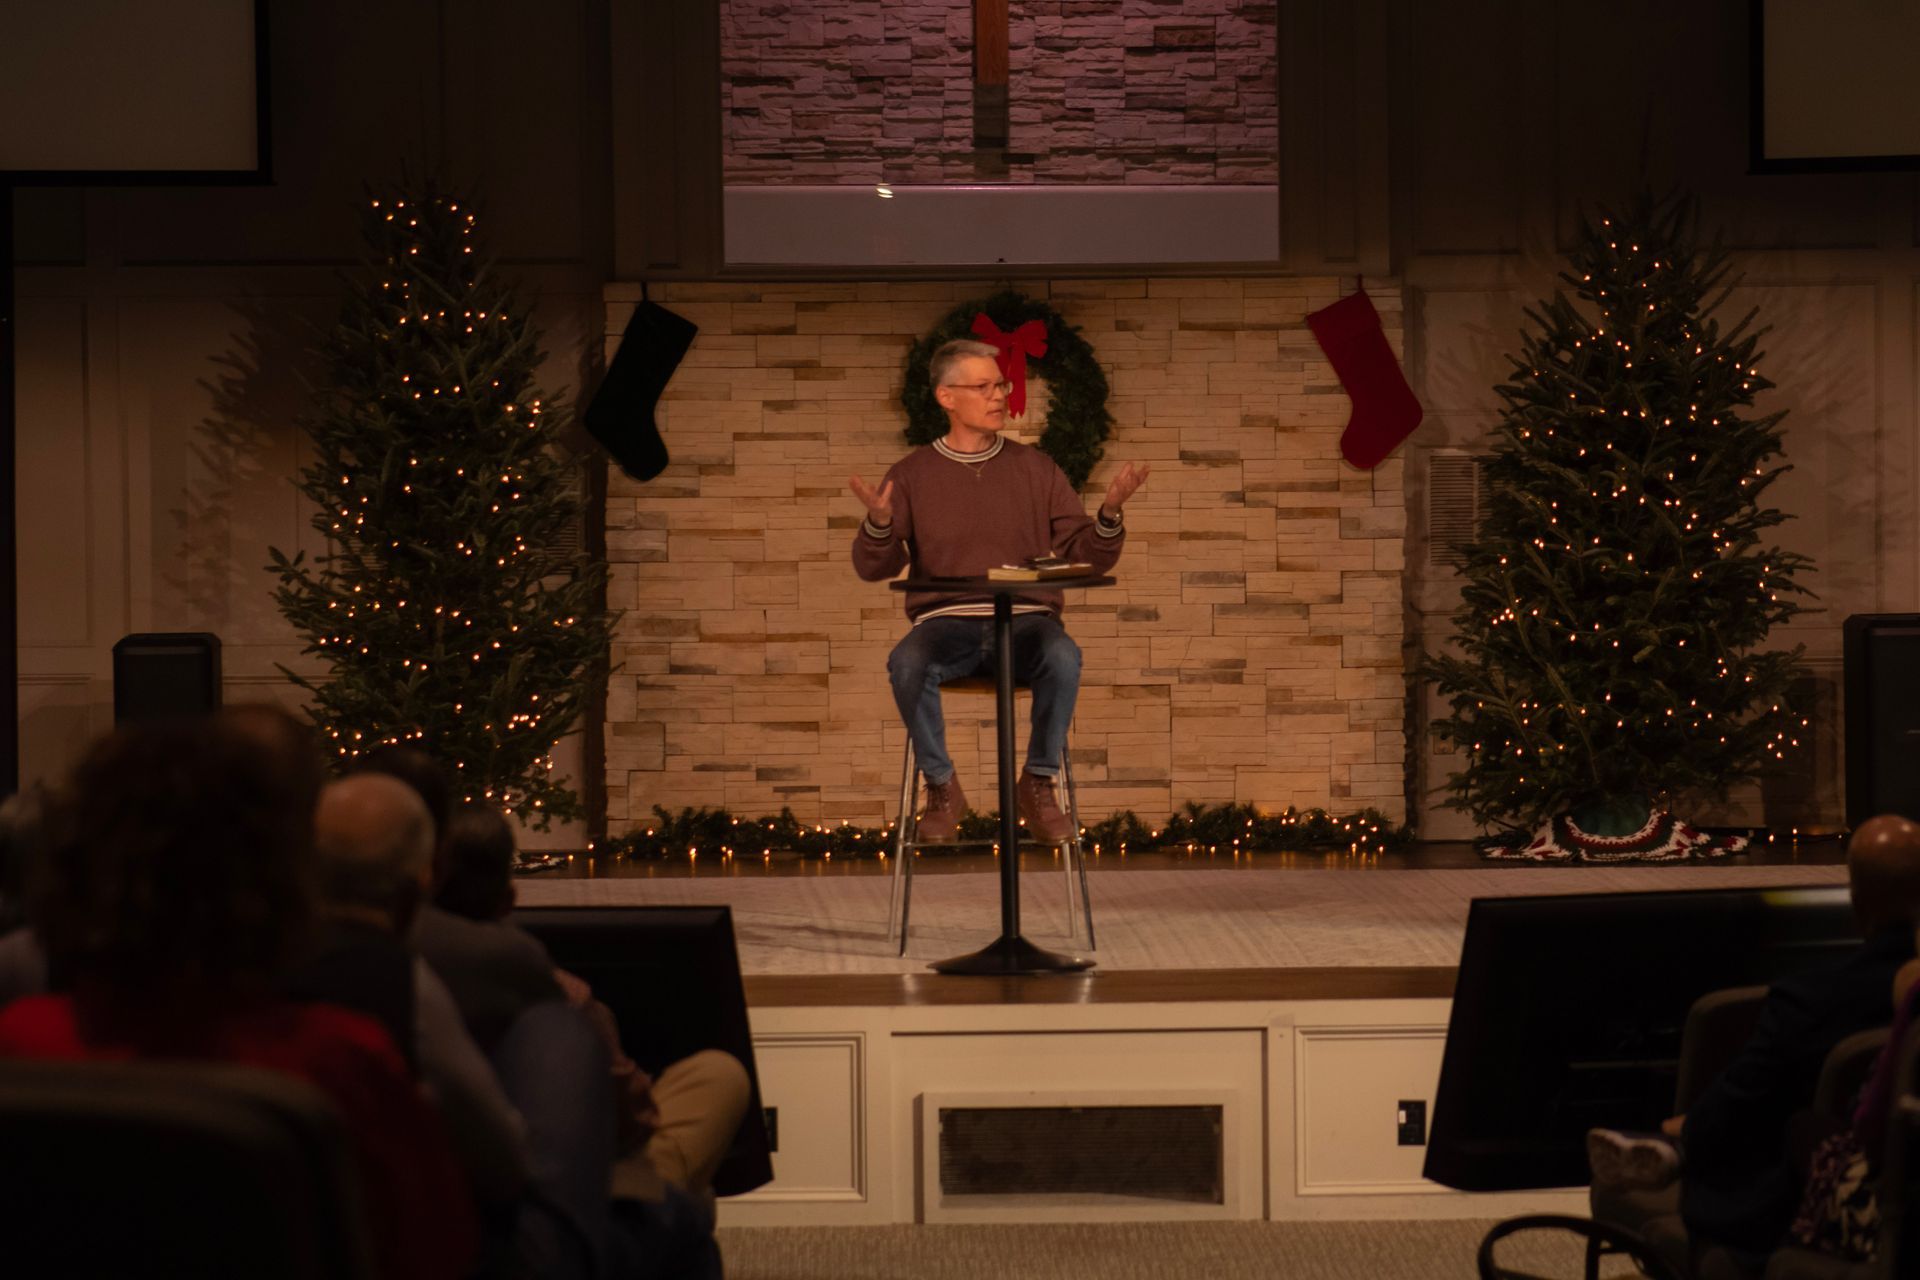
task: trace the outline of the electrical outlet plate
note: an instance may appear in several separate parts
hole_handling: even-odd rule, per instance
[[[1398,1146],[1424,1146],[1426,1142],[1426,1122],[1427,1104],[1425,1100],[1400,1100],[1397,1105]]]

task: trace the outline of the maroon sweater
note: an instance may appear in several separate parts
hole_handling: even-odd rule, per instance
[[[940,441],[917,449],[890,468],[882,484],[892,483],[893,522],[884,531],[863,520],[852,547],[853,567],[863,580],[890,579],[911,561],[913,577],[980,577],[994,567],[1052,553],[1104,573],[1117,562],[1124,542],[1124,526],[1091,519],[1064,473],[1045,453],[1001,436],[990,449],[974,455],[957,454]],[[905,610],[916,623],[933,615],[991,616],[991,594],[906,592]],[[1016,599],[1015,610],[1061,613],[1063,594],[1055,589],[1024,592]]]

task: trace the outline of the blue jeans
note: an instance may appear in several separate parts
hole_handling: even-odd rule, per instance
[[[503,1089],[527,1122],[529,1183],[513,1226],[509,1257],[497,1258],[486,1274],[527,1275],[546,1280],[719,1280],[722,1274],[711,1211],[679,1188],[668,1186],[665,1200],[655,1204],[609,1200],[609,1176],[615,1153],[615,1093],[607,1048],[587,1017],[560,999],[531,1006],[517,1018],[491,1055]]]
[[[596,1280],[610,1274],[611,1230],[608,1208],[608,1181],[615,1148],[614,1095],[608,1050],[586,1016],[559,999],[532,1005],[516,1019],[490,1055],[504,1091],[526,1121],[529,1153],[529,1183],[514,1234],[518,1256],[530,1274],[567,1280]]]
[[[920,770],[930,783],[946,783],[955,772],[946,748],[939,685],[950,681],[995,673],[993,621],[990,617],[936,617],[915,625],[893,650],[887,663],[895,700],[914,747]],[[1030,686],[1032,696],[1031,725],[1025,770],[1038,776],[1057,777],[1077,694],[1081,669],[1081,651],[1052,614],[1017,614],[1012,620],[1015,681]]]

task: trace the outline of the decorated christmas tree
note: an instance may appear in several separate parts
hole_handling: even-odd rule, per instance
[[[1811,562],[1769,542],[1785,516],[1762,499],[1783,471],[1780,414],[1753,413],[1754,398],[1772,385],[1756,368],[1760,336],[1751,312],[1725,332],[1714,315],[1730,291],[1728,256],[1717,242],[1702,248],[1690,199],[1641,197],[1629,209],[1582,224],[1557,293],[1534,308],[1512,367],[1486,473],[1489,515],[1465,561],[1463,605],[1454,618],[1457,650],[1423,665],[1452,710],[1433,730],[1465,754],[1466,766],[1450,779],[1451,802],[1484,826],[1528,829],[1557,818],[1595,836],[1620,837],[1643,830],[1679,797],[1723,796],[1731,785],[1789,759],[1807,724],[1787,702],[1801,654],[1762,648],[1771,628],[1798,613],[1796,574]]]
[[[324,681],[287,673],[312,695],[311,715],[342,765],[381,745],[404,744],[425,750],[451,768],[460,796],[491,801],[539,825],[580,814],[579,799],[554,772],[551,748],[580,719],[585,695],[605,674],[612,619],[602,607],[604,570],[577,551],[580,507],[555,435],[563,408],[534,382],[542,355],[527,310],[481,254],[471,202],[430,189],[370,199],[362,213],[369,268],[322,346],[329,374],[305,423],[314,458],[298,485],[317,507],[313,522],[328,548],[315,562],[270,550],[278,606],[331,671]]]

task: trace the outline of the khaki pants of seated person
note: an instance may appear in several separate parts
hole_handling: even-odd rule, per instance
[[[731,1055],[719,1050],[703,1050],[666,1066],[653,1082],[651,1095],[659,1116],[657,1127],[641,1150],[614,1162],[611,1193],[614,1197],[656,1201],[664,1198],[669,1183],[706,1202],[712,1202],[711,1181],[744,1116],[750,1099],[750,1083],[744,1067]]]

